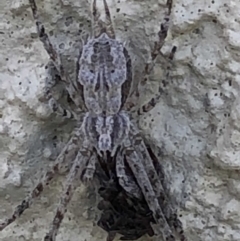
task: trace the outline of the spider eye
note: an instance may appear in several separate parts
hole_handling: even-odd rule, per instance
[[[111,73],[114,73],[115,72],[114,68],[112,71],[111,69]]]

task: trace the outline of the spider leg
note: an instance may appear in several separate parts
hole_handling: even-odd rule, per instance
[[[81,106],[84,107],[84,102],[81,96],[82,95],[77,94],[78,90],[76,86],[74,86],[72,82],[69,78],[63,67],[62,62],[60,56],[55,49],[50,41],[50,40],[45,30],[44,26],[40,20],[38,15],[38,11],[37,6],[35,2],[35,0],[29,0],[29,3],[32,10],[33,16],[35,20],[37,29],[37,31],[39,38],[48,54],[60,76],[61,80],[64,82],[67,89],[72,100],[73,100],[77,107]]]
[[[149,76],[151,73],[155,65],[156,60],[159,54],[160,55],[161,55],[167,64],[168,62],[172,60],[177,49],[176,46],[173,47],[168,57],[167,58],[162,54],[161,50],[165,42],[167,35],[169,27],[170,17],[172,6],[172,0],[167,0],[166,8],[167,6],[167,11],[165,15],[164,20],[160,27],[160,31],[158,33],[158,41],[154,43],[154,47],[152,51],[151,52],[151,62],[146,64],[143,73],[143,78],[138,85],[138,86],[134,92],[130,95],[138,100],[140,94],[140,88],[146,84],[149,80]],[[136,110],[139,116],[153,109],[158,102],[161,96],[162,89],[160,87],[157,94],[155,97],[154,97],[147,103],[142,106]],[[131,99],[128,104],[129,106],[127,109],[130,111],[134,107],[135,107],[133,103],[131,103]],[[166,76],[170,75],[169,74],[169,68],[167,68],[167,71]],[[136,104],[136,99],[135,102]]]
[[[153,153],[150,157],[149,151],[146,146],[143,139],[142,138],[139,133],[137,134],[136,135],[137,131],[135,129],[132,142],[132,144],[140,157],[141,155],[141,160],[143,160],[143,164],[150,181],[154,191],[157,197],[160,204],[161,204],[164,215],[170,227],[178,233],[182,241],[186,240],[183,229],[181,221],[179,220],[177,216],[176,211],[172,206],[167,195],[166,194],[163,186],[161,181],[164,177],[159,176],[153,164],[153,161],[159,162],[158,161],[156,157]],[[155,160],[152,159],[155,158]]]
[[[126,170],[126,166],[124,162],[124,154],[120,149],[117,153],[116,158],[116,172],[118,179],[119,183],[126,192],[133,196],[137,198],[142,198],[141,191],[132,176],[132,175],[127,174]]]
[[[93,178],[95,173],[96,167],[97,157],[95,153],[93,153],[88,162],[82,178],[83,183],[89,183]]]
[[[140,82],[140,85],[145,85],[148,80],[149,82],[149,76],[153,69],[155,65],[156,59],[159,54],[165,58],[166,57],[162,54],[161,50],[163,46],[168,33],[170,17],[172,6],[172,0],[167,0],[166,7],[167,7],[167,11],[164,18],[164,22],[162,23],[160,27],[160,31],[158,33],[158,41],[154,43],[154,47],[151,53],[151,64],[147,63],[145,66],[144,75],[143,81]],[[139,114],[137,115],[142,115],[144,113],[148,112],[155,107],[159,100],[161,96],[161,89],[159,89],[160,94],[158,94],[154,97],[147,103],[143,106],[139,108],[137,112]],[[177,49],[175,45],[171,51],[168,57],[170,61],[172,60]],[[166,76],[169,76],[168,69],[167,70]]]
[[[98,18],[100,18],[100,14],[97,8],[96,4],[96,0],[94,0],[93,3],[92,14],[93,12],[93,23],[94,29],[93,33],[94,37],[97,37],[104,32],[108,34],[109,37],[114,38],[115,38],[115,34],[111,18],[110,12],[108,6],[106,2],[106,0],[103,0],[105,12],[106,18],[106,23],[102,22],[103,21]]]
[[[145,66],[145,71],[144,69],[145,75],[143,81],[147,81],[146,77],[150,74],[154,67],[157,56],[160,54],[162,55],[161,50],[165,42],[165,38],[166,39],[169,27],[170,16],[172,7],[172,0],[167,0],[167,5],[166,3],[167,11],[165,14],[164,21],[165,22],[161,23],[160,30],[158,33],[158,41],[154,43],[154,47],[151,53],[151,61],[150,65],[148,62]],[[172,47],[175,48],[177,47]],[[170,55],[169,58],[171,55],[170,53]]]
[[[163,191],[163,187],[161,181],[161,180],[158,175],[153,164],[153,162],[148,150],[144,142],[144,141],[140,135],[140,133],[132,132],[130,137],[132,138],[131,142],[134,147],[135,150],[142,161],[144,168],[145,169],[152,186],[153,186],[154,191],[157,195],[161,194],[162,189]],[[138,130],[133,130],[135,131],[137,131]]]
[[[60,116],[64,118],[71,119],[79,120],[79,119],[75,112],[72,111],[64,108],[57,102],[55,98],[51,97],[50,97],[48,101],[50,107],[53,112]],[[48,97],[50,96],[49,94]]]
[[[115,38],[115,34],[111,18],[110,12],[108,6],[106,2],[106,0],[103,0],[104,4],[105,11],[106,17],[106,29],[107,27],[106,31],[109,36],[113,38]]]
[[[150,157],[154,163],[154,166],[157,172],[159,179],[160,180],[162,184],[159,189],[160,194],[158,194],[159,198],[159,202],[162,204],[165,216],[171,228],[176,231],[176,232],[179,236],[181,241],[187,241],[187,238],[185,237],[184,230],[182,224],[177,215],[177,210],[174,209],[168,199],[169,199],[167,194],[166,196],[164,189],[166,189],[164,182],[164,174],[161,166],[158,159],[157,158],[152,150],[148,148],[148,153],[150,156]]]
[[[126,151],[126,159],[137,181],[138,185],[139,185],[147,203],[150,209],[153,213],[153,216],[163,236],[166,241],[174,241],[176,240],[171,230],[159,204],[158,199],[153,189],[152,185],[150,181],[147,173],[145,170],[144,166],[137,153],[131,146],[126,146],[125,153]]]
[[[56,73],[56,69],[51,61],[47,66],[48,71],[48,75],[45,79],[45,88],[44,92],[45,96],[48,101],[49,106],[53,112],[60,116],[65,118],[79,120],[78,116],[80,113],[79,111],[77,114],[72,110],[70,108],[70,110],[63,107],[61,105],[53,96],[52,92],[52,88],[56,85],[57,82],[61,81],[61,80],[60,76]]]
[[[162,88],[159,88],[158,93],[149,101],[145,104],[139,108],[138,107],[137,113],[139,116],[144,114],[148,112],[154,108],[159,101],[163,92]],[[168,57],[168,58],[171,62],[177,49],[175,46],[174,46],[171,51]],[[165,78],[168,78],[169,72],[169,68],[167,68],[165,76],[167,77]]]
[[[100,16],[100,14],[97,8],[96,4],[96,0],[94,0],[93,3],[92,11],[93,17],[93,36],[97,37],[101,34],[102,24],[103,24],[102,21],[99,20]]]
[[[24,211],[30,207],[34,199],[38,197],[42,192],[45,187],[50,183],[57,173],[63,173],[67,171],[68,171],[70,165],[69,160],[73,160],[76,155],[75,153],[78,147],[76,144],[76,136],[73,136],[68,143],[58,156],[54,163],[44,175],[41,180],[35,187],[27,197],[23,200],[21,204],[16,207],[15,210],[11,216],[11,217],[0,223],[0,231],[2,230],[13,222],[19,217],[23,214]]]
[[[90,157],[91,153],[90,151],[85,150],[83,151],[79,151],[76,157],[68,175],[65,187],[55,214],[50,230],[46,235],[44,239],[44,241],[55,241],[58,230],[62,221],[64,217],[64,215],[67,210],[66,208],[73,195],[75,190],[77,187],[76,179],[80,177]]]

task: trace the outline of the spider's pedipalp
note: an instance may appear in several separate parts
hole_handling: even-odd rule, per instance
[[[112,19],[111,21],[111,16],[108,5],[107,6],[106,0],[103,0],[104,4],[105,13],[106,17],[106,32],[111,38],[115,38],[115,32],[113,26]]]
[[[71,199],[74,192],[77,187],[78,182],[75,182],[77,178],[79,180],[88,161],[91,155],[91,152],[87,150],[82,150],[84,151],[79,151],[75,159],[68,175],[67,178],[63,193],[61,197],[60,202],[58,206],[51,226],[50,230],[46,235],[44,239],[44,241],[55,241],[58,230],[62,221],[64,217],[64,215],[67,210],[67,205]]]
[[[93,13],[93,34],[95,38],[99,37],[102,33],[107,33],[107,34],[109,37],[114,39],[115,38],[115,34],[112,22],[110,13],[106,0],[103,0],[104,7],[106,18],[106,22],[104,23],[100,18],[100,14],[97,8],[96,1],[97,0],[93,0],[92,15]]]
[[[104,25],[103,27],[104,23],[98,18],[100,18],[100,14],[97,8],[96,4],[96,0],[93,0],[92,12],[93,16],[93,35],[95,38],[100,37],[98,36],[102,34],[101,33],[106,31],[106,30],[104,31]]]

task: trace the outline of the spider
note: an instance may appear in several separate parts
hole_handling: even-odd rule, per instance
[[[178,230],[182,234],[182,229],[178,222],[173,221],[171,207],[168,207],[161,181],[154,167],[152,158],[146,146],[141,133],[131,115],[133,112],[139,115],[152,109],[159,100],[159,96],[154,97],[145,105],[140,108],[136,108],[139,97],[138,87],[132,91],[133,80],[131,59],[129,53],[122,43],[116,40],[110,13],[106,0],[103,0],[106,19],[104,23],[100,18],[100,13],[94,0],[92,6],[92,36],[81,48],[77,64],[78,68],[78,77],[74,80],[70,79],[62,63],[60,56],[52,44],[38,15],[37,5],[34,0],[29,0],[30,5],[36,25],[39,38],[48,54],[51,62],[58,72],[59,79],[65,86],[71,99],[75,103],[76,110],[65,109],[54,99],[52,92],[53,82],[46,80],[46,96],[53,111],[61,116],[76,119],[77,125],[68,142],[40,181],[30,193],[15,210],[11,217],[0,223],[0,231],[13,222],[31,205],[33,200],[40,195],[45,187],[50,184],[53,178],[59,173],[68,173],[62,195],[49,231],[44,237],[44,241],[52,241],[56,240],[57,233],[74,191],[78,186],[74,180],[79,179],[86,183],[93,179],[99,156],[107,161],[107,152],[112,158],[116,158],[116,174],[119,183],[126,193],[141,200],[144,198],[152,214],[153,219],[156,224],[155,234],[161,234],[166,241],[172,241],[176,240],[172,230]],[[143,74],[143,79],[139,83],[147,81],[152,70],[156,59],[163,45],[167,34],[172,5],[172,0],[167,0],[167,12],[158,34],[159,40],[155,44],[151,54],[152,62],[146,65]],[[173,47],[169,57],[171,60],[177,48]],[[126,162],[133,175],[127,174]]]

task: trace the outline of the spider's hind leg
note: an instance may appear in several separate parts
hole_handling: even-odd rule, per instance
[[[56,175],[58,173],[64,173],[68,171],[70,164],[71,166],[71,161],[75,156],[75,152],[78,147],[78,145],[76,145],[76,137],[72,137],[65,147],[61,152],[53,164],[48,170],[48,171],[44,173],[43,177],[35,187],[30,193],[22,202],[22,203],[15,208],[15,210],[11,216],[11,217],[0,223],[0,231],[2,230],[13,222],[22,215],[24,211],[30,207],[34,199],[38,197],[42,192],[46,186],[48,186],[53,179]]]
[[[96,164],[98,160],[97,157],[96,153],[93,153],[88,162],[85,169],[83,174],[81,178],[82,182],[87,184],[88,183],[93,180],[96,168]]]
[[[153,162],[154,169],[156,170],[158,178],[161,184],[160,183],[160,186],[158,182],[152,182],[155,183],[155,189],[157,194],[159,198],[159,201],[163,207],[164,214],[168,222],[170,227],[177,233],[180,238],[181,241],[187,241],[187,239],[185,236],[183,227],[182,223],[179,219],[177,214],[177,210],[172,206],[172,204],[169,199],[169,195],[166,192],[166,185],[164,179],[164,171],[157,157],[153,151],[148,145],[147,147],[148,153]]]
[[[118,178],[118,181],[119,183],[122,187],[128,194],[137,198],[140,199],[142,198],[142,194],[140,189],[136,182],[135,181],[132,175],[132,173],[127,173],[127,169],[125,161],[125,153],[121,150],[119,150],[116,155],[116,174]]]
[[[162,209],[159,204],[157,196],[150,181],[149,176],[145,169],[144,163],[141,159],[141,156],[139,156],[132,146],[126,146],[126,159],[136,179],[139,186],[152,213],[157,225],[157,234],[163,233],[162,234],[165,240],[170,241],[174,241],[176,240],[170,227],[166,219]]]
[[[62,221],[64,217],[64,215],[67,210],[66,208],[74,193],[74,192],[79,185],[78,186],[79,183],[75,180],[79,180],[86,166],[88,161],[91,156],[91,152],[87,150],[83,149],[82,151],[79,151],[76,157],[68,175],[67,179],[62,196],[61,197],[60,202],[57,208],[53,221],[51,225],[50,230],[46,235],[44,239],[44,241],[55,241],[58,230]]]
[[[185,241],[187,240],[185,236],[181,221],[178,219],[176,207],[175,209],[172,204],[166,187],[164,171],[159,161],[154,152],[149,145],[146,145],[138,130],[136,129],[132,129],[132,143],[136,152],[137,152],[140,161],[142,159],[142,163],[150,182],[156,197],[165,217],[168,224],[170,228],[176,232],[180,238],[181,241]]]

